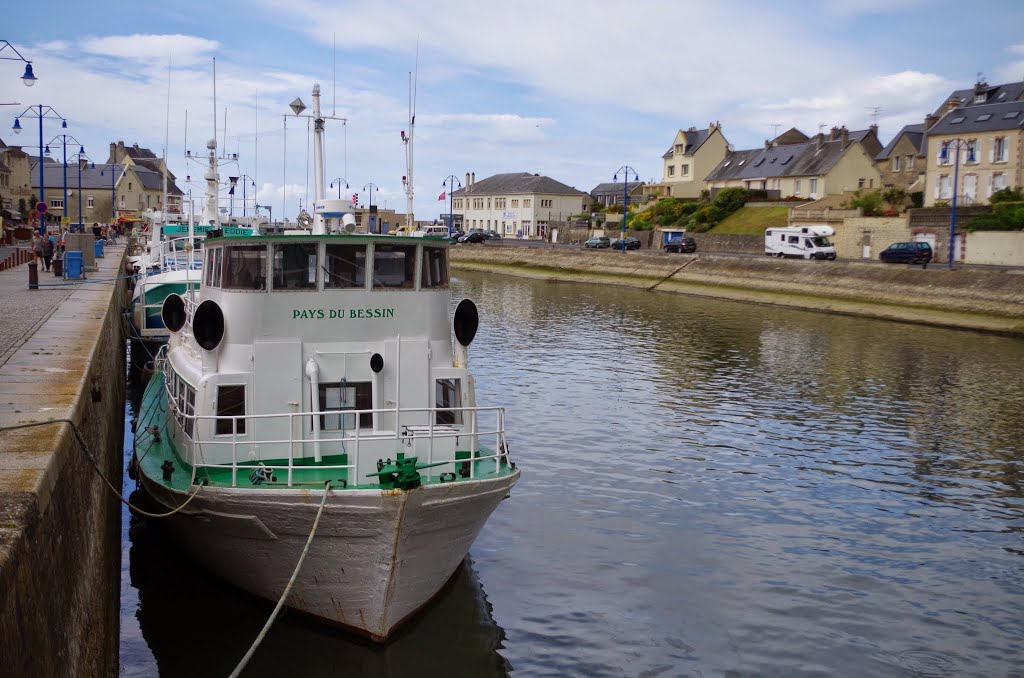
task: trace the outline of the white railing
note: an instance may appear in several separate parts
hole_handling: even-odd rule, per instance
[[[257,468],[286,473],[288,487],[296,486],[295,470],[315,470],[347,471],[349,484],[363,484],[357,476],[362,449],[370,445],[375,456],[393,458],[401,451],[425,464],[441,463],[438,469],[453,469],[453,479],[461,473],[470,479],[477,477],[477,462],[493,460],[495,473],[508,462],[504,428],[504,407],[418,408],[384,408],[357,410],[351,409],[229,416],[198,415],[182,413],[169,386],[166,346],[156,356],[157,366],[164,374],[164,388],[168,405],[181,430],[191,441],[194,453],[191,461],[193,484],[200,469],[231,469],[231,487],[237,487],[239,469],[246,475]],[[306,443],[320,446],[341,445],[346,454],[351,449],[347,464],[308,464],[308,458],[302,454],[303,464],[295,465],[296,449],[303,450]],[[403,424],[396,430],[364,430],[357,424],[362,415],[394,415],[396,421],[409,415],[425,415],[426,424]],[[270,465],[248,458],[239,460],[239,451],[269,446],[287,449],[287,464]],[[312,429],[306,434],[305,421],[332,415],[350,418],[356,423],[350,430],[328,431]],[[452,455],[458,450],[460,438],[469,438],[469,458],[435,458],[435,442],[453,440]],[[287,421],[288,437],[258,438],[247,432],[256,432],[258,422]],[[209,452],[230,447],[230,462],[210,463],[199,460]],[[202,437],[202,430],[215,431],[217,421],[230,421],[231,434]],[[439,412],[451,413],[466,423],[458,425],[434,423]],[[426,443],[426,459],[421,458],[417,452],[421,443]],[[480,420],[493,418],[493,427],[480,427]],[[495,441],[489,451],[480,443],[481,439]],[[244,421],[245,434],[238,434],[238,421]]]

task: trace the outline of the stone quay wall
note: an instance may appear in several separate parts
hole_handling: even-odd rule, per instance
[[[119,638],[120,503],[101,478],[66,423],[52,423],[37,427],[0,432],[0,674],[16,676],[117,676]],[[67,417],[76,423],[100,469],[115,487],[121,487],[125,385],[125,346],[121,312],[128,300],[125,281],[98,282],[100,278],[115,279],[123,268],[124,248],[114,247],[98,263],[97,283],[76,286],[43,322],[0,350],[7,358],[0,367],[0,427]],[[27,299],[26,304],[41,304],[45,290],[24,292],[28,276],[24,267],[0,274],[0,294]],[[52,283],[54,278],[41,274],[40,283]]]
[[[927,268],[869,262],[782,260],[771,258],[717,256],[713,254],[681,255],[649,251],[620,252],[551,248],[459,245],[451,249],[452,267],[497,272],[540,279],[574,281],[588,284],[632,286],[648,290],[737,300],[964,329],[973,329],[1024,337],[1024,275],[1009,272],[978,270],[951,270],[933,265]]]

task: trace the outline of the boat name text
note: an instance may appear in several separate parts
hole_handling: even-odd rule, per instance
[[[313,320],[318,319],[357,319],[390,318],[395,317],[395,310],[391,308],[368,308],[338,309],[307,308],[303,309],[293,309],[293,319]]]

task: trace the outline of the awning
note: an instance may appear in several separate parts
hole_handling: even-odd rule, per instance
[[[21,219],[22,217],[21,213],[15,210],[5,209],[0,209],[0,213],[6,215],[12,219]]]

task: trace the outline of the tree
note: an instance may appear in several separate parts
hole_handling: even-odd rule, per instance
[[[1009,202],[1019,202],[1024,201],[1024,187],[1018,187],[1014,188],[1005,188],[994,192],[990,198],[990,203],[995,204]]]
[[[904,208],[908,197],[907,192],[903,189],[896,187],[886,189],[882,193],[882,200],[894,210],[898,211]]]
[[[861,208],[865,216],[876,216],[881,214],[881,205],[883,201],[882,194],[877,190],[866,192],[859,189],[854,193],[852,198],[845,203],[845,207],[852,209]]]

